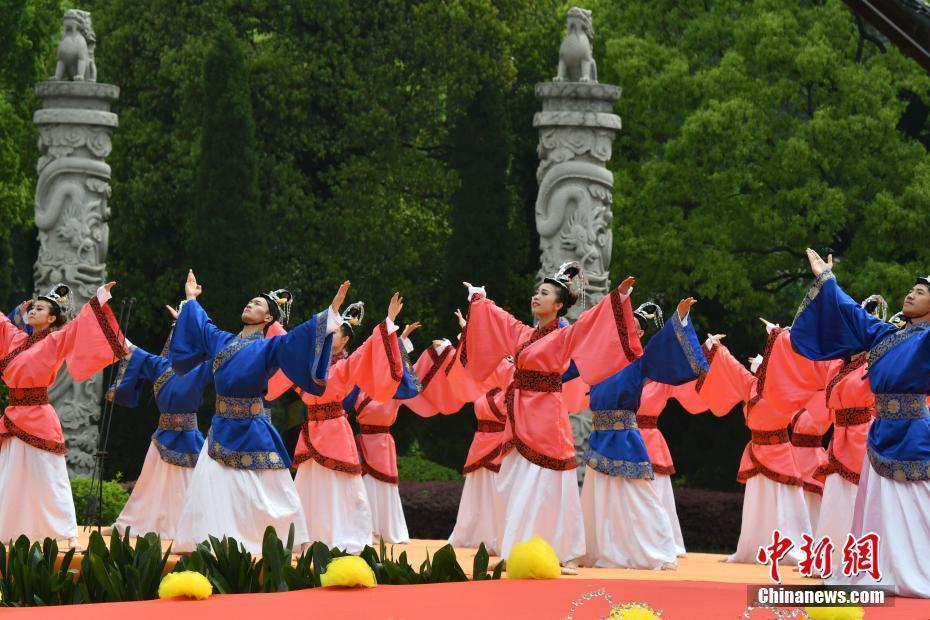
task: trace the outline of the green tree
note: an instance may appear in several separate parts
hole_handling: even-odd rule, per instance
[[[201,142],[196,208],[191,210],[187,223],[187,254],[206,283],[210,311],[219,324],[233,326],[238,319],[245,298],[258,293],[260,286],[271,287],[261,281],[276,238],[271,236],[260,208],[256,167],[257,161],[255,130],[250,97],[248,71],[241,44],[231,26],[223,24],[218,29],[204,62],[203,108]]]

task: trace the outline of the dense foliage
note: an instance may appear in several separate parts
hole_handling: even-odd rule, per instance
[[[204,304],[224,327],[234,328],[237,308],[257,290],[288,286],[296,295],[298,320],[325,306],[341,279],[353,279],[352,297],[368,302],[371,317],[380,318],[392,290],[402,290],[408,302],[401,319],[422,321],[418,345],[458,332],[451,311],[464,304],[460,280],[486,284],[493,298],[527,319],[526,296],[539,262],[533,225],[536,168],[533,85],[554,75],[566,6],[553,1],[477,0],[410,2],[239,0],[88,0],[82,7],[94,12],[99,80],[120,85],[120,126],[114,137],[110,272],[121,290],[140,299],[131,332],[132,341],[157,351],[169,327],[162,305],[177,301],[186,269],[200,269]],[[699,329],[728,332],[728,344],[742,357],[757,352],[763,337],[757,315],[787,324],[809,280],[802,249],[809,244],[837,255],[837,276],[854,296],[883,293],[894,308],[913,275],[930,270],[930,249],[922,237],[930,222],[930,163],[926,125],[930,86],[927,75],[854,17],[839,0],[593,1],[599,79],[624,87],[617,109],[624,123],[610,166],[616,178],[612,281],[635,273],[637,296],[655,298],[668,308],[685,293],[700,298],[694,315]],[[16,0],[0,17],[0,240],[0,297],[9,307],[29,292],[35,245],[30,220],[35,157],[31,84],[49,74],[62,7],[50,0]],[[674,417],[673,452],[692,482],[730,485],[745,435],[740,418]],[[431,460],[459,469],[474,425],[470,414],[421,421],[403,413],[395,429],[401,449],[416,437]],[[151,402],[142,411],[118,415],[113,428],[122,449],[116,466],[133,478],[145,452],[153,411]]]

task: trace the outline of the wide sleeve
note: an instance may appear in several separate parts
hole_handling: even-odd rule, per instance
[[[354,384],[369,395],[373,400],[381,402],[390,400],[397,389],[403,376],[403,366],[395,327],[389,325],[385,320],[377,325],[370,336],[344,361],[341,371],[349,384]]]
[[[32,329],[26,321],[26,317],[22,315],[21,307],[17,305],[7,316],[8,320],[17,328],[27,334],[32,334]]]
[[[755,384],[755,378],[729,351],[725,346],[715,343],[709,355],[709,372],[701,378],[697,390],[701,398],[708,408],[716,415],[721,416],[726,414],[738,403],[749,400],[752,389]]]
[[[563,409],[568,413],[577,413],[589,407],[589,396],[590,386],[580,379],[580,374],[575,363],[571,361],[568,368],[562,375],[562,403]]]
[[[622,369],[644,353],[635,329],[635,322],[629,296],[614,289],[595,306],[581,314],[575,323],[558,330],[549,345],[564,369],[573,360],[582,380],[590,386],[598,383]]]
[[[330,310],[328,309],[317,314],[285,334],[268,339],[269,344],[266,349],[266,369],[270,380],[278,370],[282,371],[291,382],[305,392],[317,396],[322,395],[326,388],[332,352],[332,334],[328,322]]]
[[[797,353],[792,345],[793,333],[776,328],[777,333],[768,355],[768,367],[762,387],[762,396],[780,411],[790,414],[801,408],[817,393],[825,390],[836,363],[811,360]]]
[[[534,330],[497,306],[494,302],[477,293],[472,299],[469,309],[467,324],[463,332],[460,344],[461,362],[478,381],[482,381],[494,371],[500,361],[509,355],[515,355],[520,344],[530,338]]]
[[[136,346],[131,346],[128,354],[120,361],[116,378],[106,394],[107,399],[122,407],[132,408],[138,406],[143,388],[149,383],[153,383],[161,373],[160,371],[165,365],[164,358],[152,354]]]
[[[101,304],[97,295],[82,307],[78,316],[67,324],[56,334],[58,342],[57,350],[59,358],[66,362],[68,371],[75,381],[84,381],[111,364],[121,359],[126,355],[125,338],[121,332],[113,312],[106,303]]]
[[[871,315],[840,288],[831,270],[825,270],[814,282],[800,306],[791,329],[793,346],[802,356],[815,360],[839,359],[869,350],[883,338],[895,330],[893,326]]]
[[[420,417],[431,417],[438,414],[452,414],[458,412],[469,399],[463,398],[462,393],[466,391],[471,395],[474,389],[474,399],[478,399],[476,383],[469,373],[462,368],[455,347],[447,346],[438,354],[432,346],[423,352],[414,367],[420,377],[422,387],[420,394],[404,402],[405,406]]]
[[[0,356],[5,356],[11,351],[25,342],[28,337],[26,333],[11,322],[9,318],[5,315],[0,314]]]
[[[708,407],[698,393],[697,388],[700,377],[698,380],[687,382],[683,384],[671,387],[671,392],[670,396],[679,402],[686,411],[691,414],[700,414],[708,411]],[[723,415],[718,413],[718,416]]]
[[[668,385],[679,385],[695,379],[708,371],[709,367],[694,329],[692,323],[683,324],[676,311],[670,319],[650,340],[645,349],[642,360],[644,378]]]
[[[206,360],[211,359],[233,339],[233,335],[218,328],[197,300],[189,300],[183,305],[176,323],[168,350],[168,356],[174,370],[180,374],[184,374]]]

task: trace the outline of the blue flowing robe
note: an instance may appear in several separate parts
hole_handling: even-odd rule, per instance
[[[654,479],[654,473],[646,447],[636,423],[636,413],[639,408],[643,387],[647,379],[671,385],[679,385],[695,379],[710,370],[692,324],[683,325],[676,312],[672,317],[649,341],[642,356],[614,375],[590,388],[590,406],[593,412],[593,428],[584,457],[586,463],[593,469],[603,474],[634,479]]]
[[[898,481],[917,481],[930,480],[930,413],[927,406],[927,396],[930,392],[930,323],[919,323],[900,329],[871,315],[863,309],[839,287],[832,272],[828,269],[817,278],[800,306],[792,328],[791,342],[797,352],[812,360],[840,359],[866,351],[870,386],[875,396],[875,419],[868,433],[867,452],[872,468],[881,476]]]
[[[183,467],[194,467],[205,439],[197,426],[197,413],[202,402],[204,389],[212,382],[211,362],[205,361],[186,374],[180,376],[174,372],[167,357],[150,353],[139,347],[133,347],[129,355],[121,361],[116,379],[106,397],[122,407],[133,408],[138,406],[145,383],[152,383],[156,404],[160,413],[158,427],[152,436],[152,441],[164,462]]]
[[[221,464],[238,469],[287,469],[291,462],[280,436],[270,422],[270,413],[264,400],[270,378],[280,369],[298,388],[317,395],[323,393],[328,375],[333,336],[327,330],[327,311],[319,313],[286,334],[264,339],[260,333],[244,338],[219,329],[197,301],[187,301],[182,308],[169,349],[169,360],[176,373],[185,374],[210,359],[217,397],[215,413],[207,439],[209,456]]]

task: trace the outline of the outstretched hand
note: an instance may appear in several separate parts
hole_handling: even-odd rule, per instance
[[[708,334],[708,341],[713,345],[720,345],[722,339],[727,336],[724,334]]]
[[[388,318],[393,322],[395,322],[398,315],[403,307],[403,299],[400,295],[399,292],[395,292],[390,302],[388,312]]]
[[[683,320],[687,316],[691,309],[697,302],[696,298],[690,297],[684,299],[679,302],[677,309],[679,320]]]
[[[617,288],[618,292],[622,294],[628,294],[632,288],[635,282],[635,277],[629,276],[623,280]]]
[[[199,297],[202,292],[202,286],[198,284],[196,278],[192,269],[190,268],[185,285],[185,291],[186,299],[193,300]]]
[[[19,307],[19,311],[21,316],[25,318],[28,312],[33,304],[33,299],[28,299],[23,302]]]
[[[460,309],[455,309],[454,313],[457,318],[460,329],[464,330],[467,324],[467,321],[463,315]]]
[[[423,325],[419,322],[413,322],[405,327],[401,337],[404,338],[408,338],[411,333]]]
[[[351,281],[345,280],[340,286],[331,303],[331,308],[335,314],[339,314],[348,292],[351,285]]]
[[[177,320],[179,316],[177,309],[170,305],[166,305],[166,308],[171,316],[172,316],[174,320]]]
[[[810,264],[812,272],[815,278],[820,276],[825,270],[832,270],[833,264],[832,253],[828,255],[826,262],[815,250],[808,248],[806,251]]]
[[[780,325],[771,322],[762,317],[759,317],[759,320],[765,325],[767,333],[771,333],[772,330],[780,327]]]

